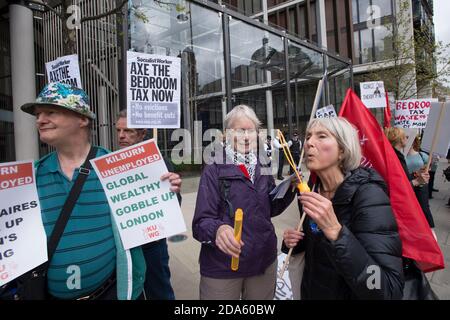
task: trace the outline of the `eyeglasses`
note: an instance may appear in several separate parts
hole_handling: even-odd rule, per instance
[[[246,135],[251,136],[256,134],[257,132],[257,130],[255,129],[231,129],[233,133],[234,133],[238,136],[244,136]]]

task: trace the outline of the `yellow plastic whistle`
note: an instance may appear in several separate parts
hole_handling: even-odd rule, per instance
[[[301,192],[309,192],[311,191],[307,183],[307,182],[304,181],[300,183],[297,186],[298,190]]]
[[[242,233],[243,217],[243,212],[240,208],[236,210],[235,215],[234,232],[234,236],[238,244],[241,240]],[[231,268],[233,271],[237,271],[239,266],[239,258],[232,257]]]

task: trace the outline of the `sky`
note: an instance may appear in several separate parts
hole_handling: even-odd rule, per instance
[[[435,33],[437,41],[442,41],[445,43],[450,43],[450,23],[449,19],[450,7],[450,0],[434,0],[434,15]],[[449,54],[450,56],[450,51]]]
[[[434,0],[434,15],[435,31],[437,40],[440,40],[449,43],[450,41],[450,25],[449,21],[450,5],[450,0]]]

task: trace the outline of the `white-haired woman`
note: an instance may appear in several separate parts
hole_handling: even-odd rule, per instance
[[[295,252],[305,251],[305,267],[301,288],[302,299],[401,299],[404,283],[402,267],[402,249],[396,222],[390,204],[385,182],[374,169],[360,167],[361,153],[357,131],[345,118],[314,119],[308,127],[306,133],[305,156],[307,168],[316,176],[314,192],[302,193],[299,197],[299,205],[307,215],[303,225],[303,234],[290,229],[284,232],[284,245],[289,248],[295,247]]]
[[[204,167],[200,181],[195,212],[192,225],[194,238],[202,243],[200,255],[200,299],[227,300],[257,300],[273,299],[276,285],[276,271],[277,241],[271,218],[283,212],[295,197],[295,192],[288,192],[285,199],[271,201],[269,193],[276,186],[272,175],[262,173],[262,166],[257,156],[258,132],[260,122],[252,109],[244,105],[240,105],[233,108],[225,117],[226,139],[224,152],[215,154],[213,161]],[[235,240],[233,228],[235,209],[242,208],[244,216],[241,243]],[[231,269],[231,257],[239,257],[239,266],[237,272]]]

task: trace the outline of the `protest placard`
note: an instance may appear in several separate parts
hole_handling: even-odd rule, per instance
[[[57,58],[56,60],[45,63],[47,73],[48,83],[58,82],[65,83],[78,88],[82,89],[82,85],[79,66],[78,58],[78,54],[74,54]]]
[[[43,226],[38,195],[36,188],[33,161],[21,161],[15,162],[4,163],[0,165],[0,286],[5,284],[47,261],[47,237]]]
[[[432,148],[434,137],[436,136],[435,148],[433,153],[438,155],[442,157],[446,157],[448,150],[450,142],[450,103],[443,104],[439,102],[431,102],[431,109],[430,113],[428,117],[428,123],[425,129],[423,134],[421,147],[425,152],[430,152]],[[440,121],[442,125],[438,126],[439,118],[441,114],[442,105],[445,107],[443,117]]]
[[[127,56],[127,124],[129,128],[180,128],[181,67],[181,59],[176,57],[148,54],[128,51]]]
[[[431,108],[432,99],[413,99],[409,100],[404,100],[396,101],[395,105],[394,122],[395,127],[415,129],[422,129],[426,127],[429,113]]]
[[[289,274],[289,270],[287,270],[283,275],[282,277],[277,277],[275,295],[273,300],[293,300],[293,296],[292,287]],[[286,259],[287,255],[285,253],[281,253],[278,255],[277,262],[277,270],[279,274],[281,270],[285,259]]]
[[[101,182],[113,214],[114,219],[119,231],[124,248],[128,249],[184,232],[186,228],[180,207],[175,193],[170,190],[170,182],[160,180],[161,175],[168,172],[160,152],[154,140],[152,139],[101,157],[90,160]]]
[[[317,118],[324,118],[337,117],[337,115],[333,105],[329,105],[317,110],[316,115]]]
[[[360,83],[361,96],[361,100],[367,108],[386,108],[386,97],[384,85],[384,81],[373,81],[371,82],[364,82]]]

